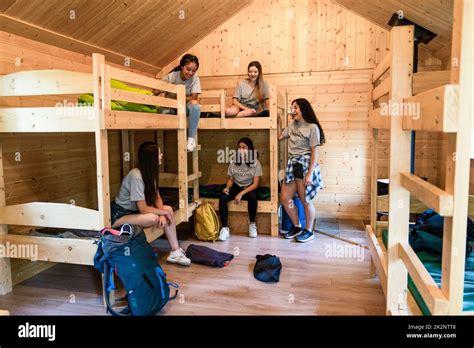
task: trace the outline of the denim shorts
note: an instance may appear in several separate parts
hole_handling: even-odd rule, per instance
[[[304,179],[303,168],[301,163],[294,163],[293,166],[293,174],[295,179]]]
[[[140,212],[131,210],[124,208],[116,203],[114,200],[112,203],[111,201],[111,221],[112,227],[116,221],[122,217],[128,215],[134,214],[138,214]]]

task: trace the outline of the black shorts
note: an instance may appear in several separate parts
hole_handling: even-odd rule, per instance
[[[111,203],[111,222],[112,226],[117,220],[126,215],[137,214],[139,214],[139,211],[133,211],[125,208],[115,203],[117,202],[113,201]]]
[[[293,165],[293,174],[295,179],[304,179],[303,168],[301,163],[296,163],[294,164]]]

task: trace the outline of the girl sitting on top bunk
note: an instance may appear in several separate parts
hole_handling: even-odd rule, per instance
[[[292,225],[288,233],[284,234],[284,238],[289,239],[295,238],[299,242],[305,242],[314,239],[313,231],[313,227],[315,215],[315,209],[312,201],[315,197],[318,189],[322,188],[323,186],[318,160],[318,146],[325,144],[325,138],[323,130],[310,104],[306,99],[301,98],[293,101],[291,107],[291,116],[293,120],[281,134],[279,140],[288,139],[288,152],[289,156],[286,171],[285,179],[281,189],[281,202],[285,210],[292,221]],[[306,223],[306,227],[300,226],[298,213],[293,203],[293,199],[296,194],[304,205]]]
[[[165,233],[172,251],[167,258],[167,262],[190,266],[191,260],[187,258],[184,251],[179,246],[177,237],[175,220],[173,214],[173,210],[170,206],[164,205],[158,190],[159,169],[162,159],[162,155],[156,143],[152,142],[145,142],[140,145],[138,152],[138,167],[131,170],[123,180],[118,194],[115,199],[111,204],[111,213],[112,227],[120,226],[126,223],[140,226],[144,228],[156,225],[160,228],[164,228]]]
[[[226,109],[225,114],[228,116],[244,117],[253,116],[263,111],[268,111],[269,107],[268,103],[269,95],[269,88],[268,83],[264,81],[261,64],[257,61],[251,61],[248,66],[248,78],[243,80],[238,81],[233,98],[233,105]]]
[[[191,54],[185,54],[181,59],[179,65],[177,66],[161,79],[168,83],[179,85],[185,85],[186,89],[186,108],[189,119],[187,147],[187,151],[193,151],[196,146],[196,138],[199,120],[200,119],[201,107],[198,101],[198,96],[201,92],[200,80],[197,74],[197,71],[199,67],[199,61],[197,57]],[[167,114],[176,114],[176,109],[171,109],[161,108],[158,113]],[[172,93],[166,93],[167,98],[176,98],[176,94]],[[157,95],[161,93],[161,90],[153,89],[153,94]]]
[[[262,174],[262,170],[261,165],[257,158],[253,143],[251,139],[244,137],[238,141],[237,155],[235,161],[230,162],[227,173],[228,177],[227,183],[219,200],[219,213],[222,227],[217,240],[224,241],[230,237],[230,231],[228,225],[228,203],[234,199],[235,204],[239,204],[242,199],[248,201],[249,227],[249,237],[253,238],[257,237],[257,229],[255,221],[258,203],[256,191],[259,184],[259,179]]]

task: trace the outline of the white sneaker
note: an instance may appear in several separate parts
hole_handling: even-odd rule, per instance
[[[179,264],[184,266],[188,266],[192,263],[190,259],[186,257],[184,250],[180,248],[180,249],[170,252],[170,253],[167,259],[168,262],[173,263]]]
[[[194,150],[196,146],[196,142],[194,138],[188,137],[187,142],[187,151],[191,151],[190,152],[194,151]]]
[[[228,227],[223,227],[220,231],[218,238],[218,240],[223,241],[227,240],[230,236],[230,231]]]
[[[256,223],[249,223],[249,237],[254,238],[256,238],[258,234],[257,231]]]

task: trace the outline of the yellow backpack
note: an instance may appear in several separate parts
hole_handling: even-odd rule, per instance
[[[219,234],[220,228],[220,222],[217,214],[211,204],[205,202],[197,208],[195,216],[195,233],[196,237],[200,240],[213,242],[217,240]]]

